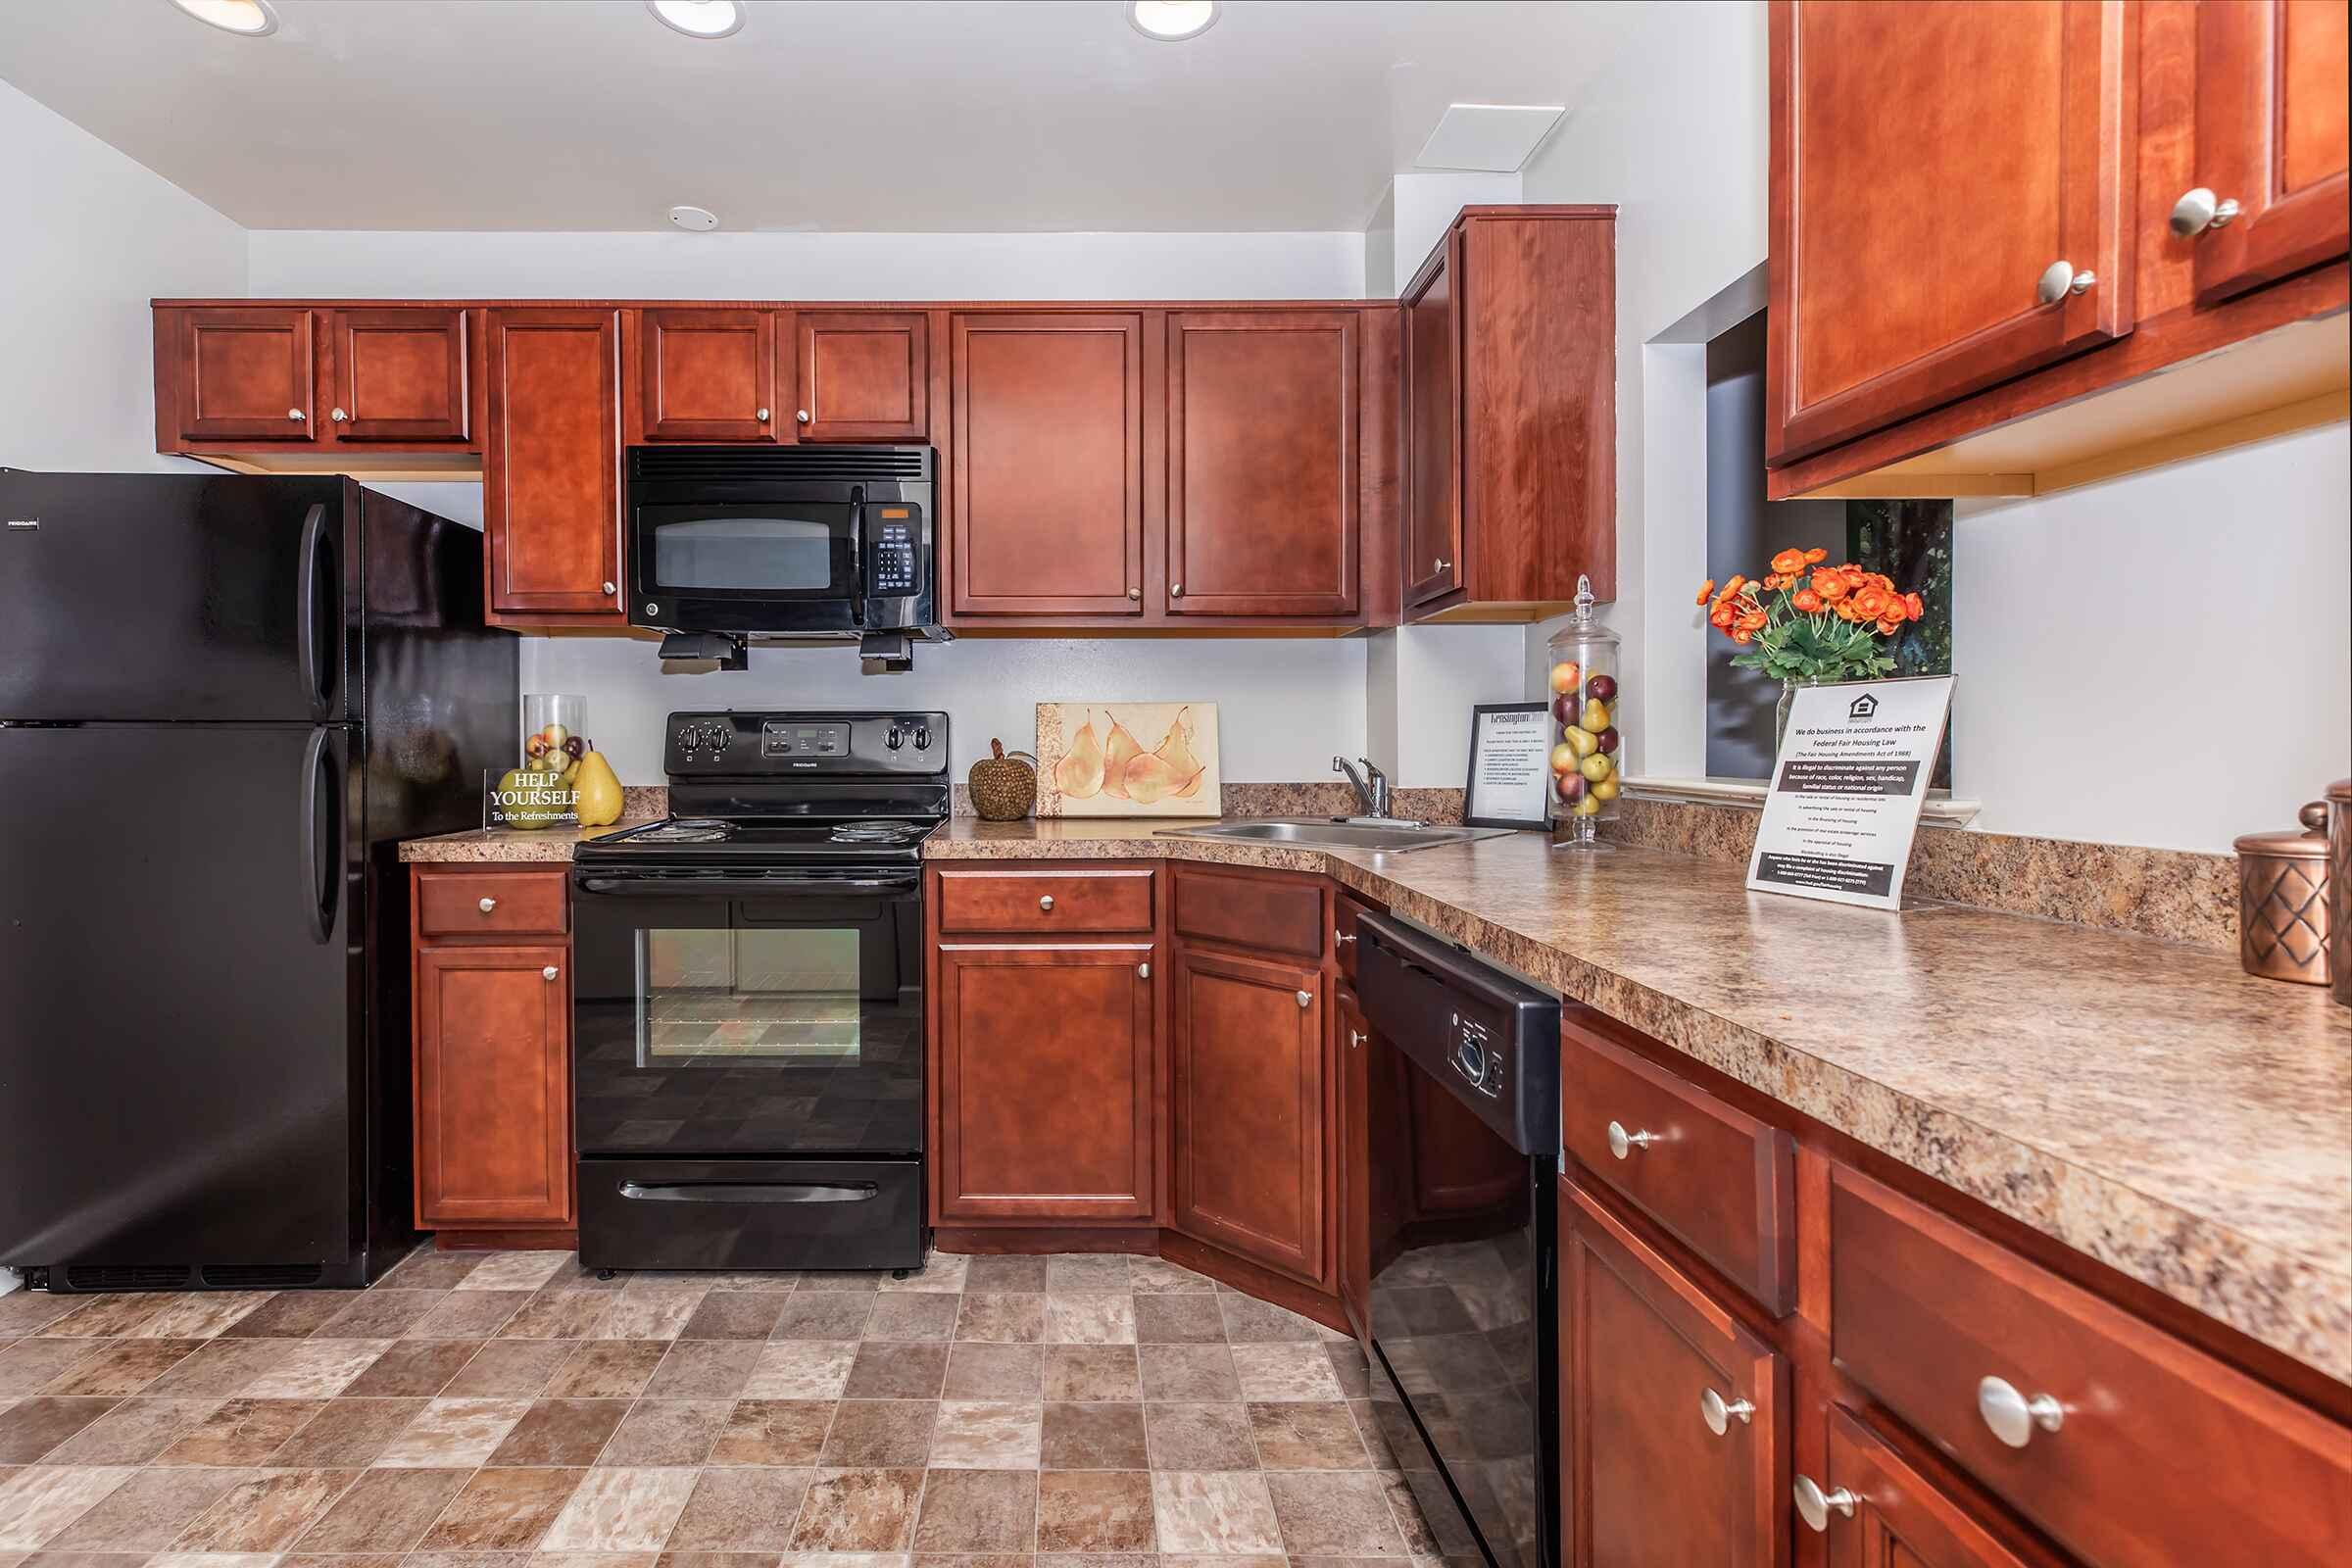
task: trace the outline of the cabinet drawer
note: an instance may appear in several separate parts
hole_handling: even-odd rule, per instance
[[[567,930],[567,883],[562,871],[539,870],[505,872],[417,872],[417,933],[427,939],[477,935],[563,934]]]
[[[1777,1315],[1794,1306],[1793,1145],[1788,1135],[1577,1026],[1572,1016],[1562,1027],[1563,1138],[1567,1150],[1598,1180],[1634,1203]]]
[[[2352,1434],[1987,1240],[1851,1171],[1833,1170],[1831,1203],[1832,1350],[1838,1364],[1922,1434],[2077,1554],[2105,1568],[2146,1568],[2184,1563],[2339,1563],[2352,1553]],[[1993,1430],[2008,1397],[2034,1402],[2006,1439]]]
[[[939,876],[939,928],[942,933],[1039,933],[1044,934],[1148,932],[1153,927],[1153,871],[1150,869],[1057,870],[1043,871],[940,871]]]
[[[1362,914],[1373,910],[1376,906],[1345,892],[1335,895],[1333,906],[1333,940],[1337,967],[1351,984],[1355,980],[1357,957],[1356,922]]]
[[[1173,925],[1181,936],[1293,956],[1319,964],[1325,952],[1325,882],[1319,877],[1275,871],[1236,872],[1181,866],[1175,870]]]

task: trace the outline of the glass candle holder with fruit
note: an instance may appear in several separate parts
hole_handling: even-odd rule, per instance
[[[1549,640],[1549,685],[1556,739],[1550,754],[1551,809],[1556,845],[1590,851],[1602,849],[1596,830],[1598,822],[1614,817],[1623,787],[1624,734],[1618,720],[1622,694],[1618,673],[1619,637],[1593,620],[1590,581],[1580,578],[1576,616]]]

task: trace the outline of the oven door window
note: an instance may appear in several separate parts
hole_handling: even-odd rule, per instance
[[[863,1048],[858,929],[847,927],[810,929],[641,930],[637,935],[637,1052],[640,1065],[722,1063],[759,1057],[854,1062]]]
[[[647,537],[652,589],[658,593],[705,595],[734,593],[838,599],[850,593],[855,567],[855,509],[847,503],[810,502],[753,506],[640,507],[638,524]]]

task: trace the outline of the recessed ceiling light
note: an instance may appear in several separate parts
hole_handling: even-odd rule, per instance
[[[1129,0],[1126,10],[1129,24],[1147,36],[1163,41],[1179,41],[1196,37],[1209,28],[1217,21],[1220,9],[1215,0]]]
[[[730,35],[740,29],[746,18],[738,0],[648,0],[648,8],[663,24],[683,34],[700,39],[715,39]]]
[[[217,28],[244,36],[261,36],[275,32],[278,21],[271,7],[263,0],[173,0],[174,4],[186,14]]]
[[[678,227],[691,231],[704,232],[715,229],[718,225],[718,220],[715,214],[707,209],[689,205],[677,205],[668,210],[668,219]]]

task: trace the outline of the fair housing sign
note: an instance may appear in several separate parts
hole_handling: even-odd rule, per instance
[[[1747,888],[1887,909],[1899,909],[1903,883],[1929,779],[1947,720],[1954,677],[1946,675],[1802,687],[1795,691],[1788,728],[1765,803],[1746,882]]]

